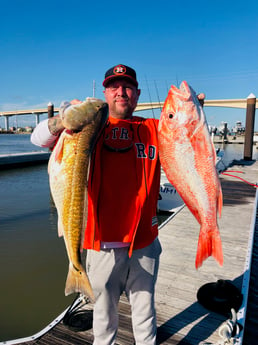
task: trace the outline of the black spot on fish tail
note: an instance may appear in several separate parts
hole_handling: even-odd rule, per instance
[[[78,272],[81,274],[82,274],[81,270],[79,269],[74,265],[73,264],[73,268]]]

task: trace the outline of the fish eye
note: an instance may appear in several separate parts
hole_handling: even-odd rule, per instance
[[[172,119],[174,115],[171,113],[169,114],[168,115],[169,119]]]

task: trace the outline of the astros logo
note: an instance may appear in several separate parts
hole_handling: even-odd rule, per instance
[[[118,75],[119,74],[124,74],[126,73],[126,69],[123,65],[119,65],[115,67],[113,71],[114,73],[114,74]]]

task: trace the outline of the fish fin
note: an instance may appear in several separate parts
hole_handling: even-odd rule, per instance
[[[207,231],[202,228],[201,227],[198,243],[195,265],[196,269],[197,269],[202,266],[203,261],[209,257],[209,256],[213,256],[216,260],[222,267],[223,263],[223,256],[222,245],[220,236],[218,228],[217,228],[213,231]]]
[[[221,186],[219,191],[218,202],[217,200],[218,204],[218,209],[219,217],[221,217],[222,208],[223,204],[223,196]]]
[[[215,146],[213,141],[211,139],[210,143],[211,142],[213,152],[214,162],[215,167],[216,165],[217,155]]]
[[[66,282],[65,290],[65,294],[66,296],[77,292],[82,294],[88,297],[94,303],[95,299],[91,285],[87,275],[83,268],[77,269],[75,269],[71,262],[69,265],[69,269]]]
[[[63,145],[60,145],[55,153],[55,160],[60,164],[62,162],[63,154]]]
[[[58,236],[61,237],[62,237],[64,233],[64,229],[63,224],[59,217],[58,218]]]
[[[64,137],[64,131],[59,138],[57,142],[56,146],[53,152],[55,161],[56,161],[60,164],[62,161],[63,155],[64,139],[65,135]]]

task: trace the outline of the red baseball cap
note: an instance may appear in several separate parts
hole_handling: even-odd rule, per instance
[[[137,88],[138,86],[138,81],[137,83],[136,73],[134,69],[125,65],[119,64],[109,69],[105,74],[105,78],[103,82],[103,86],[106,87],[109,82],[117,78],[122,78],[126,79],[136,86]]]

